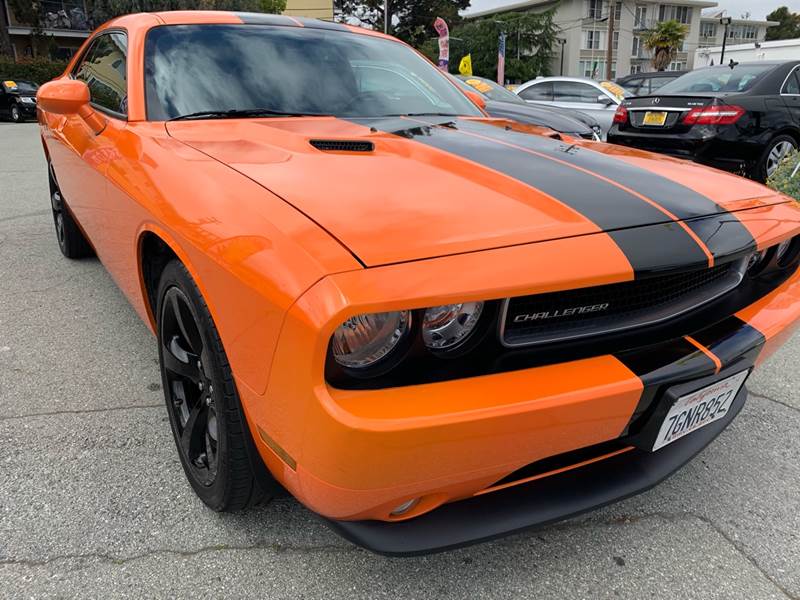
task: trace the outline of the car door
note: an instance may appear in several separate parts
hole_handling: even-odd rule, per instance
[[[96,36],[71,73],[71,77],[85,82],[89,88],[92,107],[106,119],[106,129],[96,133],[79,115],[48,115],[48,124],[55,142],[49,146],[51,158],[58,183],[64,197],[101,257],[104,233],[104,221],[103,212],[106,199],[106,169],[115,151],[107,131],[126,124],[127,100],[127,76],[126,72],[127,38],[123,31],[110,31]]]
[[[553,104],[561,108],[587,113],[596,118],[605,133],[610,129],[616,109],[617,103],[602,90],[590,84],[577,81],[554,81],[553,86]],[[601,96],[608,99],[601,101]]]
[[[800,125],[800,67],[795,67],[789,74],[786,79],[780,92],[782,98],[790,113],[795,124]]]

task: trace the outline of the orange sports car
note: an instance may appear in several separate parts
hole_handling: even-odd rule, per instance
[[[393,38],[339,24],[281,16],[212,12],[174,12],[123,16],[96,30],[62,75],[38,91],[38,115],[49,172],[52,208],[60,249],[69,259],[96,254],[157,338],[166,404],[180,459],[195,493],[213,510],[235,510],[287,490],[347,538],[378,552],[401,555],[445,549],[560,520],[648,489],[690,460],[731,422],[745,402],[747,375],[789,335],[800,319],[800,209],[795,202],[756,183],[694,164],[493,119],[420,54]]]

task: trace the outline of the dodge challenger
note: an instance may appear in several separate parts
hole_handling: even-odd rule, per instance
[[[39,88],[37,108],[58,245],[68,259],[97,255],[157,339],[166,407],[178,454],[189,483],[205,504],[218,512],[241,509],[287,491],[347,538],[378,553],[404,555],[442,550],[561,520],[649,489],[687,463],[727,427],[746,402],[745,380],[790,334],[800,319],[800,209],[792,200],[751,181],[691,163],[488,117],[477,103],[413,49],[388,36],[339,24],[281,16],[224,12],[169,12],[123,16],[95,30],[61,76]]]

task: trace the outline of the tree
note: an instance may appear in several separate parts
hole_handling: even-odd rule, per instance
[[[32,53],[35,58],[38,54],[39,43],[42,36],[42,28],[43,12],[40,2],[36,0],[8,0],[8,7],[19,22],[29,25],[31,29],[30,36]]]
[[[434,36],[432,25],[436,17],[441,17],[447,22],[451,29],[462,20],[458,12],[469,7],[471,0],[390,0],[388,7],[389,13],[390,33],[416,47],[423,45],[425,41]],[[350,22],[376,30],[384,31],[384,0],[336,0],[335,5],[338,21]]]
[[[499,37],[501,32],[506,32],[506,59],[505,73],[506,79],[514,81],[526,81],[541,75],[548,75],[559,28],[553,22],[554,10],[541,13],[523,12],[513,12],[496,15],[483,19],[469,20],[451,30],[450,53],[450,70],[456,74],[460,57],[471,53],[474,74],[496,80]],[[422,48],[423,52],[434,61],[438,54],[438,46],[434,40],[429,40]]]
[[[790,12],[786,5],[775,10],[766,16],[768,21],[775,21],[780,24],[767,29],[766,36],[766,40],[773,40],[792,39],[800,37],[800,14]]]
[[[87,0],[87,7],[91,22],[97,26],[117,16],[137,12],[152,12],[174,10],[227,10],[272,13],[279,13],[286,9],[286,0]]]
[[[655,28],[649,31],[644,35],[643,40],[644,47],[653,52],[652,64],[655,71],[664,71],[675,58],[679,49],[682,45],[689,31],[689,27],[675,20],[670,20],[658,23]]]
[[[0,7],[0,56],[13,56],[13,49],[12,49],[10,36],[8,32],[8,24],[5,11],[1,5]]]

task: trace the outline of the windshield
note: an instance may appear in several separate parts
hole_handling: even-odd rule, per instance
[[[146,44],[146,87],[148,119],[164,120],[194,113],[266,109],[276,112],[300,114],[329,114],[345,117],[375,117],[405,114],[433,114],[482,116],[475,106],[432,65],[407,46],[390,40],[339,31],[256,25],[190,25],[157,27],[148,34]]]
[[[466,89],[479,92],[488,99],[493,101],[514,103],[519,104],[526,104],[525,101],[515,94],[497,83],[484,78],[464,76],[456,78],[462,82],[462,86]]]
[[[35,93],[39,87],[32,82],[16,80],[7,80],[3,82],[3,86],[8,92],[31,93]]]
[[[678,94],[712,92],[742,92],[747,90],[764,74],[773,69],[775,65],[737,65],[732,69],[728,66],[719,66],[692,71],[666,84],[659,89],[659,94]]]

